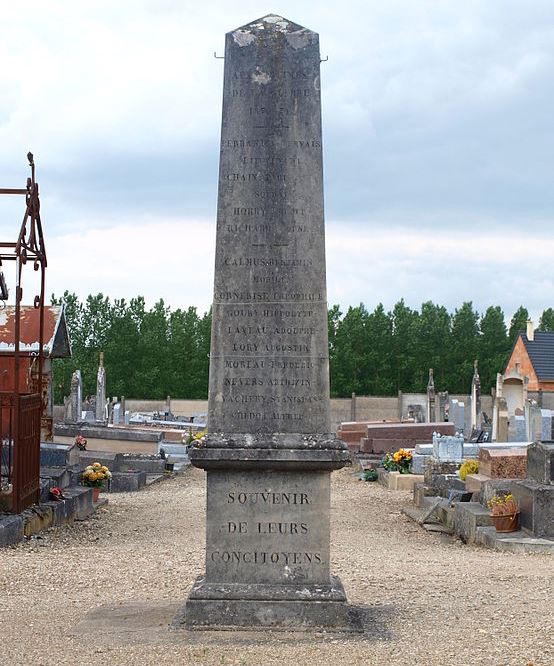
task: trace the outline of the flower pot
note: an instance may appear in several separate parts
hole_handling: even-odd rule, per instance
[[[501,533],[505,533],[517,531],[519,526],[519,512],[511,514],[499,515],[492,515],[492,518],[496,531]]]
[[[100,487],[94,487],[92,488],[93,492],[93,503],[98,502],[99,498],[100,491]]]

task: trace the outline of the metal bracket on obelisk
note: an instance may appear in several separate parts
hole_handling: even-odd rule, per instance
[[[340,580],[330,572],[330,472],[350,463],[348,449],[331,431],[330,416],[322,160],[319,37],[316,33],[279,16],[269,15],[228,33],[226,37],[209,391],[208,430],[205,446],[190,451],[191,463],[207,471],[206,574],[197,580],[176,623],[190,629],[327,629],[352,630],[349,607]]]

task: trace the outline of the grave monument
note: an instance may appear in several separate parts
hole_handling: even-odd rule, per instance
[[[191,464],[207,471],[206,573],[198,578],[176,623],[191,629],[257,628],[314,629],[350,629],[350,612],[340,580],[330,574],[330,472],[349,464],[347,446],[330,433],[327,320],[322,172],[319,35],[281,17],[269,15],[227,34],[226,39],[212,331],[210,362],[208,433],[204,446],[190,451]]]
[[[96,404],[95,417],[97,422],[106,422],[106,378],[104,364],[104,352],[100,352],[97,376]]]

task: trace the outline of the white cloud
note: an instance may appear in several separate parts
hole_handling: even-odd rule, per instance
[[[81,298],[100,292],[113,298],[131,298],[142,294],[150,306],[161,298],[173,308],[195,306],[201,311],[207,310],[212,300],[215,241],[215,226],[205,221],[180,219],[153,219],[146,216],[142,219],[135,219],[113,224],[110,228],[96,228],[83,224],[78,227],[88,226],[87,230],[51,237],[48,242],[49,269],[47,275],[48,294],[52,292],[59,296],[66,290],[77,293]]]
[[[509,312],[522,303],[537,311],[552,305],[551,233],[554,209],[551,182],[554,150],[549,110],[554,102],[554,6],[550,0],[530,0],[524,7],[513,0],[468,0],[464,2],[353,0],[347,3],[283,0],[276,10],[320,33],[323,56],[330,55],[322,70],[326,188],[330,223],[328,243],[329,301],[344,304],[385,302],[388,307],[403,296],[415,307],[427,298],[454,307],[471,298],[480,308],[499,303]],[[21,186],[27,175],[25,156],[30,148],[36,153],[49,257],[48,289],[60,294],[66,288],[82,295],[102,291],[116,297],[144,294],[151,303],[163,296],[173,307],[195,304],[204,310],[211,301],[214,242],[213,222],[206,222],[214,207],[223,64],[212,52],[224,53],[224,33],[268,12],[267,3],[260,0],[196,2],[179,0],[29,0],[25,3],[3,2],[0,53],[0,186]],[[18,203],[0,201],[0,237],[13,237],[22,214]]]

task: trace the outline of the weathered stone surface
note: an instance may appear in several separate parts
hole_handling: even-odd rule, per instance
[[[245,629],[274,628],[298,631],[318,629],[323,626],[329,629],[354,631],[361,630],[346,603],[346,597],[340,580],[333,576],[327,585],[282,586],[209,584],[202,576],[198,578],[188,599],[184,617],[181,613],[174,619],[174,625],[186,624],[189,629],[213,629],[213,618],[221,618],[221,629]]]
[[[334,627],[347,628],[348,608],[342,588],[331,581],[329,569],[329,473],[349,462],[348,448],[332,434],[330,425],[321,138],[319,35],[278,16],[268,16],[227,34],[226,43],[208,411],[209,433],[203,446],[189,451],[191,463],[208,471],[206,576],[198,581],[189,597],[183,622],[188,628],[273,627],[297,629]],[[306,586],[317,586],[305,596]]]
[[[46,467],[55,467],[75,464],[79,458],[79,451],[75,445],[56,444],[52,442],[41,442],[40,449],[40,465]]]
[[[437,476],[454,475],[458,470],[461,464],[450,462],[444,462],[436,461],[431,456],[426,462],[424,476],[425,483],[433,486]]]
[[[5,547],[13,545],[23,539],[24,531],[24,522],[21,515],[11,515],[8,514],[4,515],[0,515],[0,547]]]
[[[554,485],[541,484],[530,480],[518,481],[512,484],[512,492],[518,504],[520,512],[520,526],[530,531],[537,537],[554,538]]]
[[[414,452],[412,455],[412,461],[411,470],[413,474],[423,474],[425,469],[425,464],[430,455],[424,455]]]
[[[100,451],[90,451],[81,451],[79,458],[79,465],[81,469],[84,469],[95,462],[98,462],[102,465],[106,465],[111,472],[119,471],[119,466],[123,461],[123,455],[120,453],[115,453]]]
[[[483,526],[489,526],[493,524],[491,515],[489,511],[479,503],[475,502],[458,502],[454,504],[454,528],[455,532],[464,542],[471,543],[476,540],[477,528]]]
[[[527,455],[526,448],[515,448],[497,449],[482,447],[479,453],[479,473],[494,478],[521,479],[526,478],[527,468]]]
[[[137,470],[135,471],[114,472],[108,488],[109,492],[115,493],[122,492],[134,492],[139,490],[146,485],[147,472],[143,471]]]
[[[228,471],[212,472],[208,475],[206,569],[207,579],[211,581],[250,584],[272,583],[329,584],[329,504],[330,488],[328,472],[311,473],[268,471]]]
[[[475,474],[468,474],[465,479],[465,486],[467,491],[470,492],[480,494],[484,483],[490,480],[490,477],[483,474],[477,473]]]
[[[327,328],[319,67],[320,63],[318,34],[283,19],[263,18],[226,35],[224,97],[223,108],[210,375],[209,432],[260,432],[329,433]]]
[[[463,459],[463,444],[464,442],[463,435],[446,436],[435,433],[433,435],[433,458],[438,461],[445,462],[450,462],[461,463]]]
[[[554,443],[550,442],[537,442],[530,445],[527,450],[527,475],[530,480],[545,484],[554,484]]]

